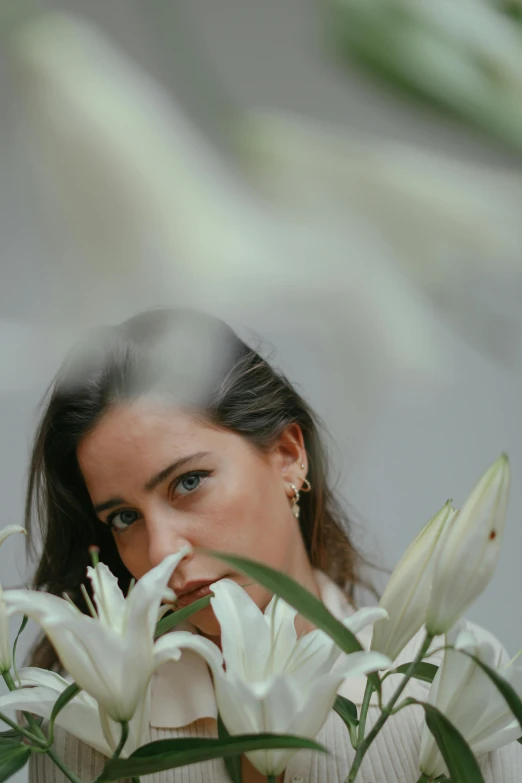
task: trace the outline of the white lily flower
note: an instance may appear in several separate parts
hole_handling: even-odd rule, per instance
[[[484,671],[470,658],[455,650],[446,650],[442,664],[433,681],[427,701],[442,712],[462,735],[474,753],[478,755],[492,751],[514,741],[522,735],[522,729],[503,697]],[[461,621],[447,634],[447,643],[469,652],[494,669],[507,680],[517,693],[522,698],[522,665],[511,662],[507,667],[502,667],[497,653],[488,641],[480,643],[472,632],[467,630],[465,621]],[[448,772],[434,738],[426,726],[423,731],[420,753],[420,767],[422,772],[431,778]]]
[[[125,599],[116,580],[104,563],[89,569],[97,612],[92,608],[93,617],[84,615],[66,600],[49,594],[27,590],[9,590],[3,595],[10,610],[22,612],[40,624],[54,646],[63,665],[77,684],[98,702],[101,725],[106,740],[110,746],[112,733],[109,719],[119,722],[129,721],[142,705],[154,670],[168,659],[178,660],[185,647],[211,655],[214,644],[189,632],[168,633],[154,643],[154,632],[162,598],[174,596],[167,584],[173,570],[191,549],[185,547],[177,553],[170,555],[140,579]]]
[[[447,632],[488,585],[496,568],[505,524],[510,482],[510,469],[507,455],[501,455],[477,483],[452,524],[446,528],[437,551],[432,580],[431,596],[427,614],[426,625],[428,632],[435,635]]]
[[[9,617],[11,613],[3,600],[3,589],[0,583],[0,673],[8,672],[12,664],[12,657],[9,628]],[[26,534],[26,530],[22,527],[17,525],[9,525],[0,530],[0,545],[11,535],[15,533],[21,533]]]
[[[59,713],[55,723],[70,734],[107,756],[111,756],[118,744],[121,734],[121,727],[109,718],[108,723],[110,733],[108,739],[104,734],[100,720],[97,701],[85,691],[80,691]],[[70,685],[71,681],[54,672],[33,667],[19,670],[21,688],[10,692],[0,698],[0,710],[11,708],[28,711],[49,720],[56,701],[63,691]],[[129,723],[129,736],[121,755],[125,758],[147,741],[148,721],[149,692],[147,692],[142,709],[138,709]]]
[[[221,642],[226,670],[214,660],[208,660],[213,674],[218,708],[223,721],[230,734],[270,732],[291,734],[312,739],[316,737],[326,719],[335,699],[337,691],[344,679],[375,671],[390,664],[389,660],[379,653],[361,652],[345,655],[323,631],[314,630],[298,639],[294,623],[296,612],[282,600],[274,597],[264,613],[237,583],[223,579],[213,585],[212,607],[221,627]],[[250,761],[263,775],[279,775],[295,752],[294,749],[256,751],[247,754]],[[350,629],[358,630],[383,615],[380,609],[358,612],[346,622]]]
[[[448,501],[437,514],[431,518],[405,552],[392,574],[378,605],[387,611],[388,617],[376,623],[372,638],[371,649],[382,653],[394,660],[425,623],[430,599],[431,582],[435,560],[434,554],[440,541],[442,532],[450,525],[456,514]]]

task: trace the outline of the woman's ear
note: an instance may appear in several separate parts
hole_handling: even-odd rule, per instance
[[[288,485],[293,484],[299,489],[308,471],[308,463],[302,430],[298,424],[294,423],[289,425],[283,430],[273,448],[273,456],[283,479]]]

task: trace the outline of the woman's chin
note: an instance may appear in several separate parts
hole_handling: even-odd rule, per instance
[[[212,607],[208,606],[193,615],[189,618],[189,622],[200,632],[204,635],[210,637],[219,637],[221,632],[219,623],[214,614]]]

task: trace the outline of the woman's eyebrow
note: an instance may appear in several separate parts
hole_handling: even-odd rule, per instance
[[[144,490],[149,492],[153,490],[172,473],[190,461],[208,456],[209,452],[198,452],[177,460],[151,477],[144,486]],[[125,503],[124,499],[120,497],[116,497],[94,506],[95,513],[98,514],[108,509]]]
[[[172,473],[181,467],[186,463],[190,461],[208,456],[209,452],[198,452],[182,458],[176,461],[151,477],[144,486],[144,491],[151,491],[155,488]]]
[[[93,507],[96,514],[98,514],[108,509],[119,505],[123,505],[125,503],[124,499],[120,498],[113,498],[109,500],[97,505]]]

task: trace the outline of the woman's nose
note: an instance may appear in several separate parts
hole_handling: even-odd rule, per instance
[[[161,520],[156,520],[148,525],[148,556],[151,567],[155,567],[169,555],[177,552],[183,547],[191,544],[187,537],[180,533],[172,523],[172,520],[165,519]],[[193,558],[192,553],[183,560],[183,564]]]

